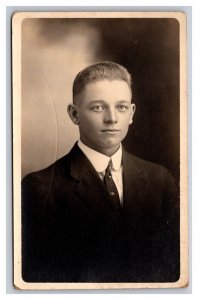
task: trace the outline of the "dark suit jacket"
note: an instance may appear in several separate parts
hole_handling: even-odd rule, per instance
[[[179,246],[179,205],[177,191],[173,179],[164,167],[145,161],[123,151],[123,179],[124,201],[123,207],[120,211],[116,211],[110,200],[104,185],[97,173],[89,161],[76,144],[68,155],[60,159],[46,169],[33,173],[25,177],[22,186],[22,275],[24,280],[29,282],[167,282],[178,281],[180,270],[179,263],[180,259]]]

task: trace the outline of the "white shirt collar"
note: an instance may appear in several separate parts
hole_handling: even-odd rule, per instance
[[[78,146],[90,161],[98,173],[99,172],[104,172],[107,167],[110,160],[111,158],[113,166],[113,170],[117,171],[120,170],[122,162],[122,147],[120,143],[120,146],[116,153],[111,157],[109,157],[99,152],[98,152],[87,146],[80,140],[78,142]]]

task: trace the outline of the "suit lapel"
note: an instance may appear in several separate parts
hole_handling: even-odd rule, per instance
[[[111,202],[109,201],[108,194],[103,183],[98,174],[90,162],[84,154],[76,144],[70,153],[71,169],[71,175],[76,181],[74,191],[78,196],[86,207],[94,213],[100,216],[104,216],[106,215],[110,217],[114,217],[115,215]]]
[[[145,201],[144,192],[146,188],[147,190],[147,182],[148,182],[145,177],[145,173],[139,163],[137,163],[136,158],[132,155],[129,154],[123,150],[123,187],[124,193],[123,210],[125,217],[130,219],[135,225],[135,220],[137,220],[138,222],[140,210],[141,212],[143,207],[144,210],[144,204],[145,206],[144,199]]]
[[[75,180],[74,191],[78,197],[89,210],[100,216],[105,216],[112,217],[113,219],[118,217],[118,212],[115,211],[113,206],[109,199],[109,197],[104,184],[90,162],[84,154],[76,144],[71,151],[69,155],[71,166],[71,175]],[[145,205],[145,199],[144,192],[147,188],[148,180],[146,180],[144,170],[137,161],[137,160],[134,156],[129,154],[123,149],[123,195],[124,199],[123,204],[123,216],[127,219],[133,219],[134,225],[136,220],[138,221],[140,212]]]

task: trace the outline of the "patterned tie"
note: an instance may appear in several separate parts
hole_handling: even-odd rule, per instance
[[[105,171],[104,182],[108,192],[111,200],[116,210],[120,210],[121,208],[120,200],[118,191],[116,186],[113,180],[113,178],[111,172],[113,166],[112,164],[112,160],[110,160],[108,165]]]

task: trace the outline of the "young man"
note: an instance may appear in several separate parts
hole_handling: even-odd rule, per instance
[[[179,205],[177,191],[172,178],[166,169],[159,165],[144,161],[126,152],[121,143],[127,133],[129,126],[132,122],[136,104],[132,103],[131,77],[125,68],[113,62],[103,62],[88,67],[80,72],[75,79],[73,86],[73,104],[68,105],[68,113],[73,123],[79,127],[80,139],[68,154],[44,170],[29,175],[23,180],[22,195],[22,275],[24,280],[29,282],[172,282],[178,280],[180,272],[179,261]]]

